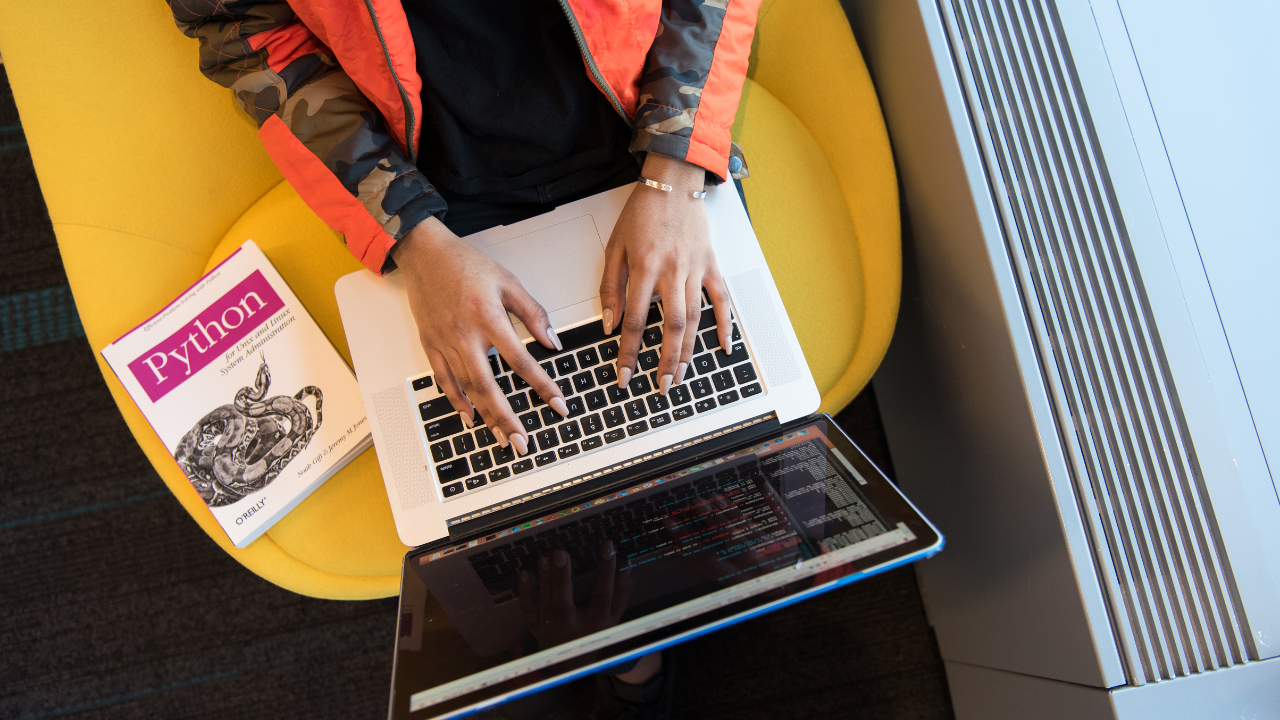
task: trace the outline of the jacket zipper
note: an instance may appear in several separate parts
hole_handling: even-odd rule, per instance
[[[374,8],[371,0],[365,0],[365,4],[370,16],[379,39],[385,60],[401,97],[405,112],[406,129],[405,134],[405,147],[411,162],[416,162],[416,148],[413,143],[415,119],[411,102],[396,72]]]
[[[568,19],[583,58],[598,86],[606,95],[614,109],[621,117],[629,128],[634,128],[633,121],[623,108],[620,102],[602,75],[593,59],[580,26],[577,21],[567,0],[559,0],[559,3]]]

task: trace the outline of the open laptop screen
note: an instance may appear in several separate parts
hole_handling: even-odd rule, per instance
[[[941,538],[830,420],[818,415],[660,477],[644,478],[614,491],[486,535],[410,553],[405,562],[391,710],[392,717],[435,717],[473,710],[691,636],[899,562],[935,552]]]

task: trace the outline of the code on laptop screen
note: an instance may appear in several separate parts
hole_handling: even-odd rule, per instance
[[[869,490],[867,474],[888,484],[860,454],[861,472],[825,433],[825,423],[816,423],[696,464],[459,544],[411,556],[406,563],[397,649],[395,712],[433,708],[431,715],[446,711],[479,687],[489,687],[495,695],[512,690],[512,683],[531,682],[521,660],[545,655],[558,662],[582,655],[584,663],[601,659],[587,646],[603,637],[614,643],[668,621],[675,622],[690,604],[730,588],[747,588],[808,560],[843,550],[865,546],[865,556],[918,539],[899,517],[890,516]]]

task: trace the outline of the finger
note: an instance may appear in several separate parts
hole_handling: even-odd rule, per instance
[[[501,429],[508,438],[513,434],[523,433],[523,427],[515,416],[508,401],[494,378],[487,358],[487,343],[480,343],[486,345],[482,351],[478,346],[470,350],[463,358],[469,372],[467,379],[458,378],[466,394],[476,403],[487,425],[492,429]]]
[[[616,553],[613,543],[609,540],[604,540],[597,552],[597,566],[590,600],[588,606],[588,613],[590,620],[596,627],[600,627],[604,620],[608,618],[611,610],[614,591],[616,564]]]
[[[704,278],[703,283],[706,288],[713,307],[717,323],[717,331],[721,347],[727,354],[731,349],[730,340],[731,336],[732,318],[730,299],[723,279],[717,269],[711,269]]]
[[[532,573],[525,569],[521,569],[519,573],[519,598],[520,608],[528,626],[535,627],[539,618],[538,608],[535,598],[536,584]]]
[[[616,320],[622,316],[625,306],[628,271],[625,252],[620,243],[615,245],[611,243],[606,253],[606,262],[600,285],[600,298],[602,306],[602,322],[605,335],[611,334]]]
[[[573,617],[575,609],[573,599],[571,579],[571,560],[565,551],[558,549],[553,551],[550,556],[550,572],[549,576],[551,611],[556,619],[567,620]]]
[[[558,386],[529,353],[510,325],[505,322],[491,329],[490,335],[503,358],[512,369],[519,376],[558,413],[567,418],[568,410],[563,394]],[[540,316],[545,323],[545,311],[539,316],[534,314],[531,319],[518,315],[528,328],[530,322],[537,322]],[[540,306],[520,288],[519,290],[541,311]],[[504,295],[504,303],[508,299]]]
[[[502,292],[502,304],[515,315],[516,315],[535,338],[546,347],[561,351],[563,347],[550,324],[548,315],[542,305],[535,300],[516,279],[512,278],[504,286]]]
[[[631,565],[628,558],[620,558],[622,566],[616,574],[608,624],[613,625],[618,623],[626,609],[632,587]]]
[[[697,277],[691,277],[686,281],[685,296],[685,315],[686,319],[685,336],[681,346],[681,352],[679,368],[675,381],[676,386],[686,381],[686,374],[696,346],[701,316],[701,284]]]
[[[426,353],[435,375],[435,379],[441,391],[449,400],[451,405],[460,415],[469,428],[475,413],[473,405],[466,396],[444,355],[433,349],[428,349]]]
[[[632,276],[627,292],[627,304],[622,319],[617,364],[620,386],[626,386],[636,371],[636,364],[643,333],[646,327],[649,307],[652,300],[654,285],[653,279],[648,276]]]
[[[546,555],[541,555],[538,561],[539,571],[539,604],[541,619],[544,621],[549,621],[549,615],[544,615],[551,607],[551,589],[552,583],[550,580],[550,558]]]
[[[677,374],[687,326],[686,299],[684,295],[684,278],[678,278],[678,282],[664,282],[659,291],[663,299],[663,336],[660,353],[660,361],[656,371],[658,376],[658,390],[665,396],[672,384],[678,384]]]

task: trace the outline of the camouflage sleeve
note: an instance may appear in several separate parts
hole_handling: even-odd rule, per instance
[[[332,53],[304,26],[284,0],[168,0],[177,25],[188,36],[200,40],[200,68],[207,77],[232,90],[240,105],[257,123],[265,146],[285,176],[313,210],[344,237],[352,254],[373,271],[382,273],[393,268],[388,251],[400,237],[429,216],[443,214],[447,203],[389,135],[382,116],[332,57]]]
[[[718,183],[730,176],[730,156],[740,156],[732,174],[739,174],[741,153],[731,146],[730,133],[747,69],[751,44],[760,0],[663,0],[658,29],[639,82],[639,97],[631,150],[636,153],[657,152],[705,167]]]

